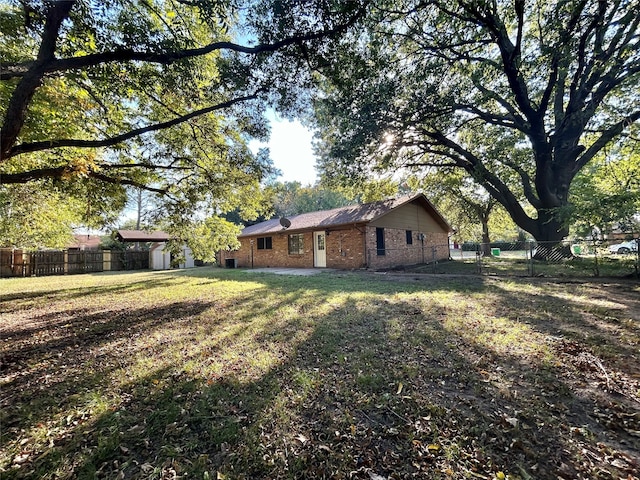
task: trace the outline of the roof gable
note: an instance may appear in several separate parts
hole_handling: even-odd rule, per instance
[[[92,249],[98,249],[101,244],[102,238],[101,236],[85,234],[73,234],[74,239],[68,246],[69,248]]]
[[[447,231],[451,231],[450,226],[422,193],[414,196],[407,196],[359,205],[354,205],[327,210],[306,213],[288,217],[292,225],[285,230],[293,231],[320,228],[325,228],[370,222],[380,218],[401,206],[413,202],[419,202],[439,224]],[[280,219],[276,218],[247,227],[242,231],[240,237],[270,234],[281,232],[285,229],[281,226]]]

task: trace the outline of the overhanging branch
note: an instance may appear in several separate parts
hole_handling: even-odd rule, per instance
[[[167,193],[167,188],[157,188],[153,187],[128,179],[114,178],[104,174],[97,172],[90,171],[88,174],[89,177],[94,178],[103,182],[112,184],[121,185],[126,185],[136,187],[148,191],[161,194],[163,195]]]
[[[365,13],[367,2],[357,12],[344,23],[332,28],[302,35],[295,35],[273,43],[260,44],[253,46],[246,46],[227,41],[213,42],[203,47],[158,53],[146,51],[138,51],[131,49],[122,49],[77,57],[55,59],[49,62],[43,69],[44,73],[49,73],[80,69],[112,62],[119,62],[138,61],[168,65],[180,60],[202,56],[218,51],[224,50],[253,55],[264,53],[272,53],[285,47],[336,35],[342,33],[352,26]],[[2,66],[0,70],[0,81],[23,76],[32,68],[34,62],[26,62],[19,64],[14,63]]]
[[[574,174],[578,172],[582,168],[614,138],[622,133],[625,128],[640,119],[640,110],[637,110],[601,133],[600,137],[577,159]]]
[[[57,167],[30,170],[25,172],[11,173],[4,173],[0,174],[0,184],[24,184],[39,180],[47,179],[62,180],[70,178],[76,175],[82,175],[99,180],[106,183],[132,186],[156,193],[165,194],[167,189],[153,187],[127,178],[117,178],[95,171],[90,170],[79,174],[78,171],[71,166],[61,166]]]
[[[136,129],[130,131],[116,136],[98,140],[64,139],[26,143],[14,146],[10,151],[8,158],[22,154],[55,148],[67,147],[86,148],[110,147],[143,134],[168,128],[185,122],[202,115],[215,111],[230,107],[236,104],[252,100],[258,98],[258,93],[240,97],[215,105],[203,108],[175,118],[171,120],[150,125]]]

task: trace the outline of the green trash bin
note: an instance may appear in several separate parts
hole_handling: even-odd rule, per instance
[[[581,246],[576,244],[572,245],[572,250],[574,255],[580,255],[581,253]]]
[[[496,257],[500,256],[500,248],[491,248],[491,252],[492,256],[496,256]]]

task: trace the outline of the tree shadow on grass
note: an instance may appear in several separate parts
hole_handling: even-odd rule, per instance
[[[185,282],[189,279],[184,279],[162,272],[155,273],[152,277],[145,276],[140,279],[140,272],[131,272],[130,274],[120,273],[121,278],[126,278],[126,282],[115,284],[95,285],[89,284],[85,286],[70,288],[60,288],[21,292],[3,294],[0,298],[0,313],[10,313],[22,309],[31,307],[35,301],[44,304],[64,300],[69,301],[84,298],[88,295],[105,295],[136,292],[142,292],[154,288],[160,288],[177,285],[180,281]],[[114,277],[114,272],[87,274],[74,277],[78,280],[82,277]],[[25,284],[31,279],[21,279]],[[52,280],[56,277],[48,277]]]
[[[447,302],[427,294],[422,284],[356,281],[348,285],[298,279],[295,289],[284,279],[263,278],[260,298],[241,293],[222,309],[220,315],[201,324],[197,318],[215,306],[206,302],[173,304],[172,314],[158,316],[155,308],[133,315],[147,320],[135,328],[147,341],[137,344],[139,354],[172,346],[162,328],[177,321],[186,338],[193,337],[194,342],[172,340],[185,350],[178,362],[150,364],[146,372],[120,384],[119,402],[85,418],[70,418],[71,425],[34,459],[12,465],[2,476],[41,478],[174,478],[186,474],[190,477],[255,478],[369,478],[374,474],[392,478],[463,478],[481,475],[491,479],[500,470],[516,478],[588,478],[593,471],[583,465],[599,457],[599,468],[623,475],[627,459],[597,446],[620,432],[602,427],[580,412],[596,407],[592,399],[579,397],[565,381],[562,368],[546,359],[506,352],[460,329]],[[74,375],[62,371],[67,391],[53,392],[51,405],[89,389],[108,396],[108,388],[91,376],[74,386]],[[579,306],[551,296],[543,300],[579,315]],[[95,337],[79,337],[76,348],[90,351],[101,345]],[[120,342],[128,342],[132,336],[114,324],[109,329]],[[511,291],[503,290],[496,308],[515,304]],[[271,362],[258,369],[252,363],[267,351]],[[234,305],[251,303],[243,313],[231,318]],[[104,379],[113,372],[105,364],[95,365]],[[221,370],[205,369],[213,361],[228,362]],[[52,413],[46,408],[40,412],[40,422]],[[203,332],[216,339],[211,343],[203,342]],[[465,293],[464,289],[453,285],[451,293]],[[265,291],[280,299],[268,302]],[[581,426],[574,423],[576,417],[589,423]],[[619,459],[618,467],[611,466],[611,458]],[[501,313],[514,318],[512,309]],[[241,356],[229,359],[235,349]],[[472,308],[466,321],[474,320]]]
[[[505,306],[524,304],[528,306],[528,314],[519,320],[531,326],[554,342],[579,342],[585,348],[592,349],[612,362],[625,367],[638,376],[640,372],[637,355],[640,336],[638,321],[640,317],[640,298],[631,284],[605,284],[593,283],[586,287],[582,284],[556,284],[549,282],[536,282],[542,289],[535,295],[517,292],[512,288],[505,288],[501,282],[495,282],[494,288],[500,292],[503,308],[495,309],[496,316],[509,309]]]
[[[12,321],[2,327],[2,348],[0,352],[2,380],[0,427],[1,444],[5,447],[27,433],[44,426],[46,421],[55,418],[76,404],[87,403],[87,397],[118,397],[120,392],[109,392],[113,375],[128,376],[128,366],[137,357],[146,353],[153,355],[179,340],[171,335],[180,328],[180,336],[194,335],[194,330],[190,324],[196,324],[200,315],[206,314],[206,327],[214,334],[219,324],[228,320],[228,312],[236,304],[249,303],[254,309],[245,309],[249,314],[232,333],[224,335],[230,340],[243,333],[252,316],[265,311],[251,295],[237,295],[231,303],[221,301],[213,294],[208,302],[197,299],[183,301],[170,301],[152,306],[133,308],[136,304],[117,304],[78,308],[66,307],[67,295],[61,295],[58,299],[59,305],[51,311],[31,314],[28,322]],[[289,301],[295,301],[295,296],[287,295],[269,308],[276,309]],[[176,287],[175,283],[154,282],[149,288]],[[154,332],[168,330],[156,338],[149,336]]]
[[[154,308],[129,309],[127,316],[118,311],[107,311],[94,312],[89,308],[65,311],[61,322],[56,319],[57,315],[44,315],[36,319],[37,327],[3,331],[2,366],[3,381],[0,402],[2,413],[0,420],[2,427],[2,446],[23,432],[30,429],[58,411],[65,411],[83,392],[100,391],[114,371],[125,368],[129,357],[135,354],[131,344],[148,332],[175,320],[178,311],[183,319],[192,318],[212,307],[206,302],[195,301],[175,303],[164,309]],[[112,350],[116,350],[119,354],[115,357]]]

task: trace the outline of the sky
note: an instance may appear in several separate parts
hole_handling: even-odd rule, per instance
[[[268,111],[267,117],[271,124],[271,135],[268,143],[262,143],[255,141],[250,142],[250,147],[255,153],[259,148],[266,147],[270,148],[270,156],[276,168],[280,170],[282,174],[277,181],[286,182],[298,181],[304,186],[314,184],[318,178],[315,168],[315,157],[312,151],[312,132],[296,120],[292,122],[280,118]]]

